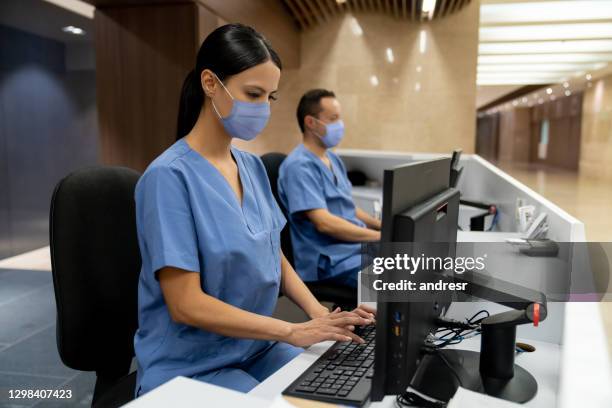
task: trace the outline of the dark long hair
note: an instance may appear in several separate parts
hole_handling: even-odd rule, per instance
[[[197,120],[204,102],[204,93],[201,83],[200,76],[203,69],[208,69],[215,73],[221,82],[228,77],[270,60],[281,69],[282,65],[279,57],[265,38],[251,27],[240,24],[227,24],[216,29],[206,37],[198,52],[195,67],[187,76],[183,84],[180,98],[176,140],[180,139],[191,131]]]

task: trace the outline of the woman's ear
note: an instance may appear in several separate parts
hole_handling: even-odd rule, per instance
[[[206,69],[202,71],[200,76],[201,80],[201,85],[204,91],[205,95],[210,97],[214,96],[217,88],[217,81],[215,75],[210,70]]]

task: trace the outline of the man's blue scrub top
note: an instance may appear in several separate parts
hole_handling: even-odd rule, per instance
[[[365,224],[356,217],[356,209],[351,194],[352,185],[348,179],[344,164],[336,154],[328,149],[327,154],[331,163],[332,171],[315,155],[301,143],[289,154],[280,167],[278,185],[280,201],[289,216],[291,236],[296,270],[304,281],[314,281],[330,278],[352,269],[358,269],[361,265],[360,244],[345,242],[318,232],[313,223],[301,212],[314,209],[326,209],[331,213],[364,228]]]
[[[135,350],[138,363],[137,394],[142,394],[179,375],[190,377],[200,375],[243,362],[269,345],[269,341],[250,340],[227,337],[172,321],[159,284],[157,270],[169,266],[200,274],[202,290],[207,294],[244,310],[267,316],[272,315],[278,297],[281,274],[280,245],[280,232],[286,221],[272,194],[264,166],[257,156],[232,148],[231,152],[237,164],[243,189],[243,201],[242,205],[226,180],[213,165],[181,139],[151,163],[137,184],[135,195],[138,239],[142,257],[138,294],[139,326],[134,339]]]

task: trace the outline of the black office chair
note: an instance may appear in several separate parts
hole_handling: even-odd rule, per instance
[[[357,305],[357,290],[347,286],[337,284],[316,282],[304,282],[318,300],[333,303],[334,307],[339,306],[343,310],[352,310]],[[279,174],[279,168],[286,156],[281,153],[268,153],[261,156],[262,161],[265,167],[271,186],[274,197],[288,220],[288,216],[279,199],[277,182]],[[294,266],[294,260],[290,234],[290,228],[288,222],[281,232],[281,247],[285,256],[292,266]]]
[[[140,175],[133,170],[119,167],[94,167],[73,172],[58,183],[52,197],[50,213],[50,243],[52,270],[57,312],[57,345],[60,356],[65,366],[82,371],[95,371],[97,376],[92,403],[93,407],[117,407],[133,400],[137,373],[129,373],[131,362],[134,355],[133,339],[137,326],[137,287],[141,261],[136,232],[134,190]]]

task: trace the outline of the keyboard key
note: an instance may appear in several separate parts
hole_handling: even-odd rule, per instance
[[[350,393],[350,390],[340,390],[337,395],[341,397],[345,397],[346,396]]]
[[[316,394],[329,395],[335,395],[338,391],[337,389],[327,388],[319,388],[316,392],[318,393]]]
[[[300,392],[311,393],[315,392],[316,388],[315,387],[305,386],[301,386],[296,388],[296,391]]]

